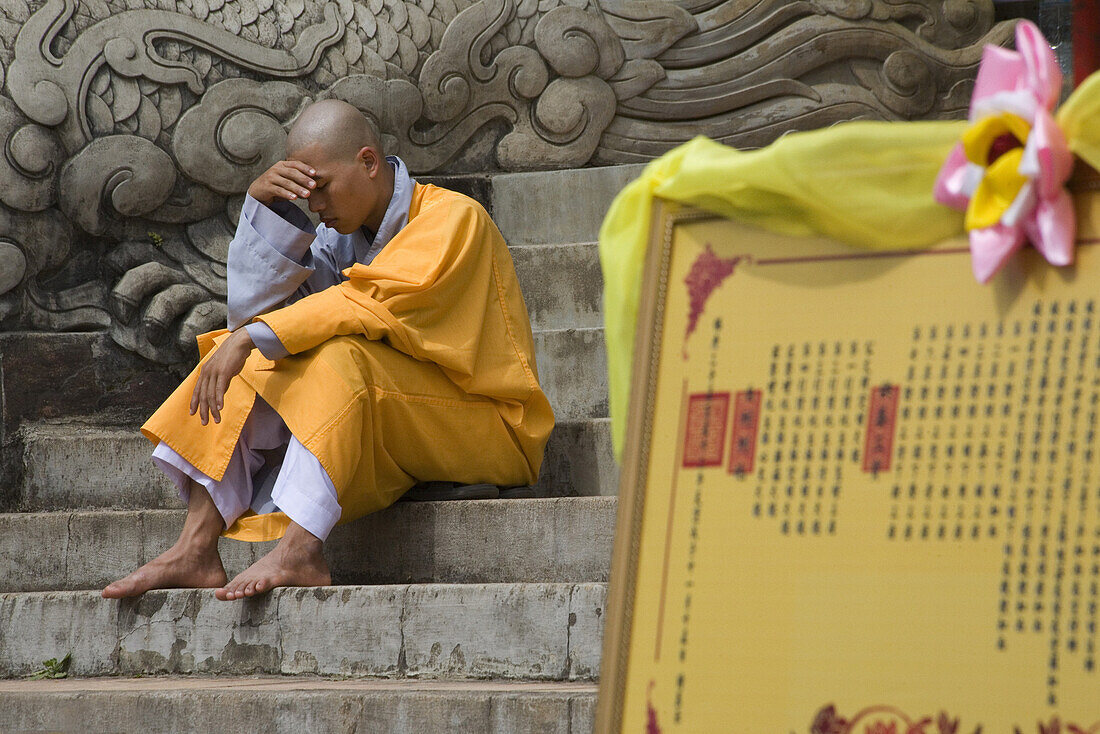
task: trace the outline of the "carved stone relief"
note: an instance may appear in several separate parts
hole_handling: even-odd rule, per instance
[[[329,97],[347,100],[378,121],[386,145],[418,173],[554,168],[648,160],[700,133],[740,147],[763,146],[785,131],[817,127],[843,120],[943,118],[964,115],[983,44],[1008,42],[1011,24],[994,25],[992,0],[306,0],[0,0],[0,329],[108,330],[117,343],[158,363],[177,364],[190,360],[195,334],[225,323],[225,258],[241,196],[252,179],[282,155],[286,131],[309,101]]]

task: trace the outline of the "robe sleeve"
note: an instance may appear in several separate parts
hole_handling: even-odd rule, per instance
[[[246,197],[236,232],[230,244],[227,261],[227,293],[228,329],[235,330],[257,315],[282,305],[305,283],[314,272],[310,247],[316,238],[312,225],[304,214],[288,202],[277,202],[278,212],[262,204],[251,196]]]
[[[516,329],[526,328],[524,344],[531,339],[525,310],[520,320],[505,303],[522,304],[517,284],[508,286],[516,293],[506,296],[500,275],[500,260],[510,257],[499,231],[480,205],[464,196],[453,195],[433,201],[429,211],[420,211],[370,265],[357,264],[345,271],[348,280],[283,308],[259,316],[292,354],[306,351],[337,335],[361,334],[370,339],[383,340],[408,355],[438,364],[463,388],[481,380],[475,374],[492,375],[496,369],[509,369],[522,363],[521,392],[537,389],[537,379],[524,356],[518,359]],[[511,344],[482,345],[482,338],[487,334],[510,334]],[[508,260],[508,273],[514,273]]]
[[[262,322],[255,322],[244,325],[254,345],[266,359],[276,361],[290,355],[288,351],[268,325]]]
[[[448,281],[461,277],[457,266],[469,238],[472,221],[454,221],[456,212],[446,212],[443,217],[418,217],[412,220],[369,266],[358,264],[345,271],[349,279],[339,285],[308,296],[291,305],[260,316],[292,354],[306,351],[335,336],[360,333],[372,339],[388,339],[396,347],[415,356],[410,334],[429,320],[440,320],[448,306],[456,305],[446,299]],[[458,211],[458,220],[473,218]],[[467,260],[477,253],[467,253]]]

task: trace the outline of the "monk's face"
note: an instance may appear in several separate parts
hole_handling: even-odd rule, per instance
[[[315,170],[316,185],[307,199],[309,209],[318,214],[324,224],[342,234],[350,234],[366,224],[379,209],[383,210],[388,201],[380,201],[390,192],[385,192],[384,177],[380,176],[380,166],[389,164],[371,147],[361,148],[357,153],[341,156],[317,144],[312,144],[293,153],[292,158],[307,164]]]

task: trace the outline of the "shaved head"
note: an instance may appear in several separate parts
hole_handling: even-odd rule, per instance
[[[374,123],[353,105],[338,99],[328,99],[311,104],[301,114],[289,131],[286,144],[288,158],[299,152],[316,144],[335,160],[353,159],[362,147],[371,147],[378,151],[379,156],[384,157],[380,135]]]
[[[289,131],[286,142],[287,161],[306,165],[305,180],[297,182],[303,187],[297,195],[308,201],[309,209],[318,215],[324,225],[342,234],[349,234],[362,227],[377,233],[393,195],[396,164],[387,161],[382,147],[378,128],[360,110],[344,101],[328,99],[311,104],[304,109]]]

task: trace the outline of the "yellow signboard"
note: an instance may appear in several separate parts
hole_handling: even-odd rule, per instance
[[[1025,249],[986,287],[974,282],[966,239],[946,241],[928,251],[868,252],[822,238],[788,238],[664,203],[654,223],[640,323],[612,579],[598,727],[600,732],[788,734],[1013,734],[1100,734],[1100,419],[1100,232],[1094,222],[1100,203],[1082,198],[1076,266],[1054,269]]]

